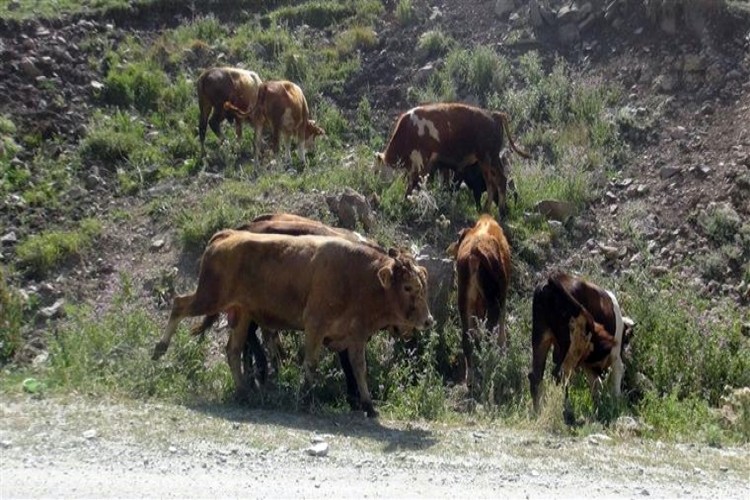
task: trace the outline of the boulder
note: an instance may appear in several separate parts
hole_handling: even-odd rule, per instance
[[[515,7],[515,0],[496,0],[494,7],[494,14],[498,17],[502,18],[512,12]]]
[[[575,207],[572,203],[556,200],[542,200],[535,205],[535,211],[543,215],[548,219],[564,222],[575,213]]]
[[[374,224],[374,217],[369,203],[363,195],[352,189],[347,187],[341,194],[326,197],[326,201],[332,213],[337,216],[342,227],[352,230],[356,228],[359,222],[367,232]]]
[[[424,247],[416,259],[418,264],[425,267],[428,273],[428,283],[429,301],[430,309],[436,323],[436,328],[442,327],[447,321],[449,317],[451,293],[454,287],[454,263],[452,259],[447,258],[437,257],[431,249]]]

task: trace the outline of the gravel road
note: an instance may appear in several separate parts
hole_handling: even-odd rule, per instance
[[[279,498],[284,497],[410,497],[597,498],[748,498],[750,494],[750,447],[716,448],[693,444],[670,444],[628,436],[597,434],[581,437],[555,436],[526,428],[508,428],[499,423],[459,424],[370,421],[358,415],[317,416],[246,409],[229,405],[182,406],[126,401],[98,400],[76,396],[36,400],[24,396],[3,394],[0,406],[0,498],[65,497],[69,498],[150,497],[168,498],[227,497]],[[324,456],[310,456],[310,447],[328,448]]]

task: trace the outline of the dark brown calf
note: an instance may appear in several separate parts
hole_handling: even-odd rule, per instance
[[[626,332],[633,324],[632,320],[623,316],[614,294],[586,280],[560,272],[551,275],[546,282],[535,289],[532,308],[532,369],[529,374],[530,388],[535,412],[539,411],[544,370],[549,349],[553,347],[554,379],[566,382],[577,368],[584,369],[593,395],[597,395],[599,379],[608,368],[612,368],[613,383],[612,388],[614,396],[619,396],[624,369],[621,354],[623,340]]]

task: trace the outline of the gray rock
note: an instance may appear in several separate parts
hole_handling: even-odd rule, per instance
[[[575,207],[572,203],[555,200],[542,200],[535,205],[535,211],[543,215],[548,219],[550,219],[564,222],[570,217],[572,216],[575,211]]]
[[[684,56],[683,61],[682,67],[683,71],[692,72],[705,71],[707,64],[705,58],[698,54],[688,54]]]
[[[677,87],[679,82],[677,76],[670,73],[666,73],[658,76],[654,83],[655,88],[659,91],[667,93],[674,91]]]
[[[306,449],[305,448],[305,453],[310,456],[319,457],[323,457],[327,456],[329,451],[329,447],[328,443],[323,441],[316,443]]]
[[[151,252],[152,251],[157,251],[161,249],[165,246],[166,241],[162,238],[157,238],[153,240],[152,241],[150,247]]]
[[[20,63],[20,69],[27,77],[32,78],[36,78],[42,75],[42,71],[36,66],[36,60],[30,57],[24,57]]]
[[[512,12],[515,7],[515,0],[496,0],[494,7],[494,12],[497,17],[503,17],[507,15]]]
[[[337,216],[342,227],[354,230],[359,222],[367,232],[374,224],[374,217],[369,203],[363,195],[348,187],[344,191],[344,192],[336,196],[330,196],[326,197],[326,201],[332,213]]]
[[[572,44],[576,42],[580,39],[580,33],[578,25],[575,23],[570,23],[559,26],[557,33],[559,42],[566,45]]]
[[[415,83],[419,84],[423,84],[427,82],[432,75],[433,75],[435,71],[435,67],[433,63],[428,63],[417,70],[414,75],[414,79]]]
[[[83,432],[83,437],[88,440],[91,440],[96,438],[99,432],[95,429],[90,429]]]
[[[417,263],[427,269],[428,275],[429,306],[436,323],[436,327],[439,328],[447,322],[450,311],[450,299],[454,284],[454,264],[452,259],[439,257],[425,253],[425,248],[420,255],[416,257]]]
[[[665,266],[655,265],[650,267],[650,271],[652,275],[652,276],[657,277],[662,276],[668,273],[670,269]]]
[[[668,179],[672,177],[681,172],[681,168],[673,165],[666,165],[661,167],[659,171],[659,175],[661,179]]]
[[[44,317],[48,319],[52,319],[60,317],[64,314],[63,306],[66,301],[62,298],[55,301],[53,305],[40,309],[40,314]]]
[[[5,245],[13,245],[17,243],[18,239],[15,232],[11,231],[0,237],[0,244]]]
[[[560,24],[576,23],[582,19],[585,14],[579,8],[574,2],[573,4],[562,6],[557,12],[557,19]]]

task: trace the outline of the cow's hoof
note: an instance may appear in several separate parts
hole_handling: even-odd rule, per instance
[[[165,353],[169,345],[164,342],[160,341],[155,345],[152,356],[152,360],[157,360],[161,358]]]
[[[363,409],[367,418],[377,418],[379,417],[379,413],[370,402],[366,404],[363,404]]]

